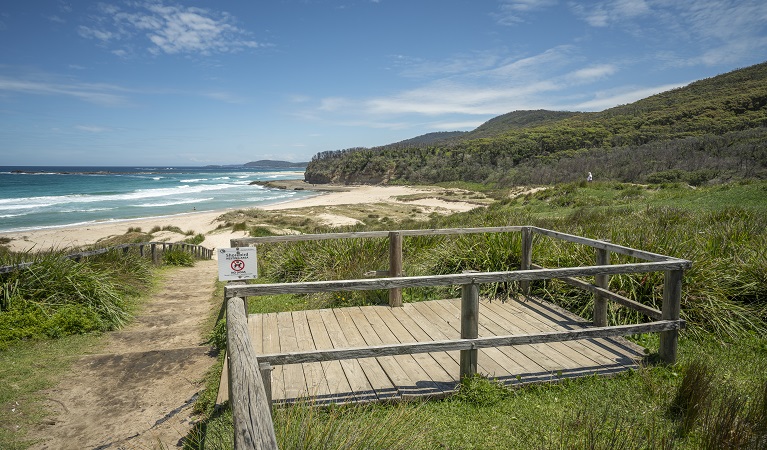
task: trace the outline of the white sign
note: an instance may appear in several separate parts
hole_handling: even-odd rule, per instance
[[[255,247],[239,247],[237,248],[222,248],[218,249],[218,258],[219,280],[237,280],[254,279],[258,277],[257,270],[257,256]]]

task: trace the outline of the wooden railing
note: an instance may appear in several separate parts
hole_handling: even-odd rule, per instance
[[[225,287],[226,307],[236,305],[239,311],[248,296],[390,289],[390,306],[401,306],[401,288],[461,285],[461,339],[353,348],[281,353],[255,356],[250,360],[251,370],[244,376],[232,374],[230,365],[230,398],[250,398],[248,410],[232,410],[236,420],[259,420],[247,426],[253,429],[272,428],[271,416],[265,417],[263,411],[269,409],[267,396],[252,396],[249,392],[270,384],[268,365],[275,365],[456,350],[460,350],[460,377],[477,373],[477,353],[479,348],[611,337],[653,332],[660,332],[659,356],[663,362],[671,364],[676,362],[678,331],[685,326],[680,316],[683,271],[691,267],[690,261],[621,246],[605,241],[594,240],[531,226],[414,230],[259,237],[231,240],[232,248],[265,243],[331,239],[388,237],[390,241],[390,276],[385,278],[266,284],[231,284]],[[479,298],[479,283],[518,282],[524,294],[529,294],[530,281],[560,279],[567,283],[595,294],[594,327],[585,329],[478,338]],[[520,270],[421,276],[401,276],[402,264],[401,260],[402,236],[450,235],[489,232],[518,232],[522,233]],[[589,246],[596,249],[596,265],[564,268],[544,268],[532,263],[534,234]],[[665,271],[662,311],[655,309],[607,290],[610,275],[648,272]],[[644,314],[655,321],[643,324],[607,326],[607,299]],[[610,264],[610,252],[630,256],[647,262],[624,264]],[[595,285],[574,277],[595,276]],[[232,354],[242,350],[229,347],[228,358],[243,358]],[[238,331],[227,322],[228,333],[247,333]],[[399,292],[399,301],[392,301],[392,291]],[[256,367],[261,367],[261,376],[256,376]],[[238,448],[253,448],[241,444]]]
[[[103,254],[113,250],[122,250],[125,254],[132,248],[138,248],[141,256],[150,256],[154,264],[158,263],[160,252],[170,251],[175,248],[191,253],[196,257],[202,259],[211,259],[214,251],[199,245],[180,242],[176,243],[158,242],[144,242],[142,243],[129,243],[70,254],[64,255],[63,258],[79,260],[83,258]],[[0,267],[0,273],[7,273],[26,268],[36,263],[34,262],[26,262],[18,264]]]

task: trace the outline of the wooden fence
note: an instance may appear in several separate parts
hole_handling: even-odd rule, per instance
[[[126,253],[132,248],[138,248],[139,252],[142,257],[147,256],[151,257],[153,263],[157,264],[161,253],[175,248],[190,253],[194,256],[201,259],[211,259],[213,255],[213,250],[207,248],[199,245],[180,242],[176,243],[158,242],[144,242],[142,243],[130,243],[64,255],[63,258],[78,260],[87,257],[103,254],[113,250],[121,250]],[[35,264],[35,262],[26,262],[18,264],[0,267],[0,274],[7,273],[23,269]]]
[[[595,240],[530,226],[386,231],[260,237],[231,240],[231,247],[239,247],[264,243],[336,239],[389,237],[390,267],[383,278],[268,284],[229,284],[225,289],[228,341],[235,345],[228,347],[229,367],[229,389],[235,428],[235,448],[276,448],[270,410],[269,394],[264,385],[270,386],[270,365],[276,365],[456,350],[460,350],[460,377],[469,376],[477,372],[477,352],[480,348],[610,337],[652,332],[660,332],[660,359],[672,365],[676,360],[678,331],[685,326],[680,316],[683,271],[691,267],[690,261],[630,248],[604,241]],[[401,288],[461,285],[461,339],[366,347],[257,355],[247,333],[245,301],[247,296],[389,289],[390,307],[402,306]],[[529,294],[531,280],[560,279],[567,283],[595,294],[594,311],[594,327],[585,329],[478,338],[479,300],[479,283],[518,282],[524,294]],[[402,276],[402,236],[452,235],[500,232],[521,232],[521,270],[421,276]],[[596,252],[596,265],[564,268],[544,268],[532,263],[534,235],[561,240],[594,248]],[[663,271],[665,275],[662,310],[652,308],[608,290],[609,276],[617,274],[646,273]],[[607,326],[607,300],[639,311],[654,320],[644,324]],[[610,253],[633,257],[647,262],[623,264],[610,264]],[[595,285],[574,277],[595,276]]]

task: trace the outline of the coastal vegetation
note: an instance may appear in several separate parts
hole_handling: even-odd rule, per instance
[[[438,139],[431,135],[373,148],[355,148],[317,153],[309,164],[304,178],[311,183],[434,183],[462,180],[503,188],[523,184],[546,185],[585,179],[587,172],[593,172],[596,179],[635,183],[684,182],[693,185],[767,176],[767,62],[695,82],[687,86],[658,94],[633,103],[593,113],[546,111],[516,111],[492,119],[471,132],[461,133]]]
[[[669,366],[650,364],[611,379],[592,377],[510,389],[486,377],[464,379],[456,395],[441,401],[322,407],[305,404],[275,409],[274,417],[281,448],[662,448],[667,449],[766,448],[767,432],[767,201],[767,62],[598,113],[519,111],[500,116],[469,133],[436,133],[373,149],[359,148],[318,154],[306,169],[306,180],[316,183],[435,183],[439,200],[474,203],[475,210],[444,216],[407,203],[331,206],[285,211],[242,210],[224,214],[222,227],[261,236],[281,233],[522,225],[534,225],[690,260],[694,266],[684,274],[682,316],[688,326],[681,334],[678,364]],[[7,409],[24,408],[28,424],[41,415],[13,402],[34,397],[75,353],[97,344],[89,337],[125,324],[141,294],[151,287],[154,268],[134,253],[112,252],[78,261],[65,258],[63,251],[17,254],[4,250],[0,240],[0,266],[35,260],[30,268],[0,275],[0,376],[12,389],[1,391],[0,404]],[[386,243],[381,239],[268,244],[259,248],[259,282],[286,282],[354,278],[388,267]],[[519,268],[520,237],[512,234],[412,237],[405,240],[404,265],[407,276]],[[214,406],[223,360],[211,372],[195,409],[204,417],[185,440],[185,448],[231,448],[231,414]],[[248,302],[251,313],[385,303],[386,292],[339,292],[313,296],[280,295]],[[609,289],[656,308],[662,300],[662,274],[611,276]],[[577,245],[562,245],[540,237],[535,243],[534,263],[549,267],[592,264],[595,254]],[[532,293],[589,319],[593,297],[558,281],[532,282]],[[104,246],[144,241],[165,232],[192,242],[204,242],[204,235],[158,225],[147,233],[138,227],[99,243]],[[406,302],[458,296],[456,288],[409,288],[403,293]],[[512,283],[483,284],[481,295],[504,301],[517,301],[519,287]],[[610,324],[635,323],[644,319],[614,304],[609,311]],[[22,448],[8,422],[0,418],[0,447]],[[648,362],[652,363],[658,348],[657,335],[637,335],[630,338],[648,349]],[[331,228],[317,219],[323,213],[353,218],[355,225]],[[223,321],[213,326],[209,342],[224,351]],[[188,257],[168,252],[165,264],[185,264]],[[596,174],[595,182],[582,181],[589,170]],[[630,258],[616,256],[614,262],[629,262]]]
[[[595,377],[510,389],[485,378],[465,379],[457,395],[445,400],[391,405],[329,407],[279,407],[275,413],[275,427],[283,448],[301,448],[290,444],[300,435],[323,434],[329,448],[344,447],[348,434],[333,435],[328,429],[363,430],[383,422],[399,436],[415,437],[409,448],[761,448],[767,441],[765,404],[767,387],[763,374],[767,367],[767,220],[767,183],[754,181],[695,188],[681,183],[642,185],[615,182],[565,183],[523,195],[505,196],[498,190],[493,195],[504,200],[469,212],[393,224],[374,222],[348,227],[342,231],[508,225],[535,225],[691,260],[694,267],[685,273],[682,312],[688,328],[681,333],[679,364],[668,366],[653,364],[611,379]],[[363,271],[387,268],[387,248],[383,240],[360,239],[272,244],[259,247],[261,282],[283,282],[362,277]],[[456,237],[409,237],[404,242],[404,267],[407,275],[453,273],[465,270],[512,270],[519,266],[519,237],[487,234]],[[387,294],[337,293],[325,295],[264,297],[249,303],[250,313],[369,304],[386,302]],[[197,408],[209,417],[189,436],[188,448],[231,448],[231,416],[214,412],[210,393]],[[662,275],[623,275],[610,277],[610,289],[657,308],[662,300]],[[576,245],[556,245],[543,239],[535,242],[534,262],[548,267],[591,264],[595,256]],[[583,316],[590,317],[592,297],[556,281],[533,283],[533,294],[559,304]],[[436,289],[405,289],[405,302],[459,295],[454,290]],[[481,294],[512,302],[516,298],[516,285],[485,285]],[[643,319],[615,305],[610,311],[610,324],[635,323]],[[631,338],[648,349],[650,362],[658,347],[657,335],[639,335]],[[209,388],[215,392],[219,378],[214,373]]]

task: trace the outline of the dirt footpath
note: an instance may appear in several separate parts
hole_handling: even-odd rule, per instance
[[[195,267],[168,270],[159,282],[157,292],[149,299],[132,324],[120,331],[108,334],[106,346],[99,353],[82,357],[59,385],[45,393],[51,413],[40,426],[36,437],[45,440],[32,448],[41,449],[143,449],[176,447],[192,427],[191,411],[203,376],[216,360],[209,353],[210,347],[204,344],[206,330],[201,327],[212,309],[219,307],[211,301],[217,272],[216,260],[196,261]]]

